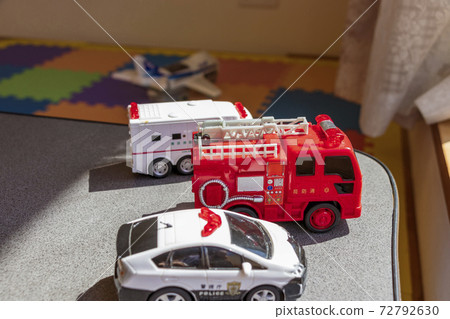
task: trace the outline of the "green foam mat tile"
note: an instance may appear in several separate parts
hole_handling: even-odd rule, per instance
[[[92,73],[80,71],[61,70],[53,69],[47,69],[36,67],[15,75],[0,82],[0,96],[5,97],[12,96],[20,99],[29,98],[39,101],[44,100],[49,100],[55,103],[62,99],[68,99],[75,93],[81,91],[82,88],[90,85],[94,82],[99,80],[103,76],[99,73]]]

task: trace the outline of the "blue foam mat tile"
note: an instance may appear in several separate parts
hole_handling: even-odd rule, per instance
[[[321,91],[308,92],[300,89],[294,89],[286,92],[263,116],[273,116],[276,118],[292,118],[301,116],[305,116],[309,122],[313,122],[316,116],[320,114],[325,114],[329,115],[339,128],[343,130],[353,130],[361,132],[359,125],[360,105],[340,98],[332,94],[325,93]],[[268,103],[263,104],[264,108],[257,112],[262,113],[285,91],[285,88],[278,88],[274,94],[269,95],[267,99]]]
[[[1,65],[0,63],[0,81],[4,79],[10,78],[12,75],[23,72],[27,67],[16,66],[10,65]]]
[[[36,101],[28,98],[24,99],[19,99],[12,97],[0,97],[0,112],[14,113],[19,114],[31,114],[37,111],[41,111],[46,110],[46,107],[52,102],[49,100]]]

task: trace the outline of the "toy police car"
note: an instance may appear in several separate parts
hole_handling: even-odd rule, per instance
[[[117,244],[118,259],[116,263],[114,278],[120,300],[146,300],[169,301],[210,300],[291,300],[300,297],[305,288],[306,262],[304,250],[285,229],[275,224],[219,209],[204,208],[170,212],[148,216],[122,225],[118,231]]]

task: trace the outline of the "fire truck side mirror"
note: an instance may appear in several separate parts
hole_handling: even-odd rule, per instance
[[[242,270],[245,276],[250,276],[251,274],[252,269],[252,265],[248,262],[243,262],[242,265]]]

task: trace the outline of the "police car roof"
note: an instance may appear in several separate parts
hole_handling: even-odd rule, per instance
[[[157,228],[157,249],[161,248],[174,246],[178,246],[181,244],[189,244],[196,243],[200,244],[205,243],[218,243],[229,244],[231,240],[228,223],[223,210],[217,209],[210,209],[220,217],[222,224],[209,235],[204,237],[202,235],[202,231],[207,223],[206,220],[199,217],[200,209],[190,209],[188,210],[184,210],[167,212],[160,214],[152,215],[148,217],[131,222],[134,223],[150,218],[158,218],[157,222],[152,226]],[[148,231],[156,231],[154,229]]]
[[[130,119],[130,124],[155,123],[160,123],[177,122],[210,119],[231,118],[236,119],[240,118],[235,106],[230,102],[206,100],[200,100],[196,101],[191,101],[169,102],[157,103],[137,104],[139,117],[135,119]]]

